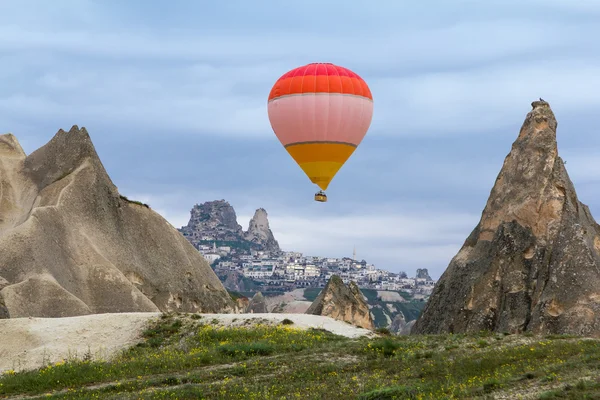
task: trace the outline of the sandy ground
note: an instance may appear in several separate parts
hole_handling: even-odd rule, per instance
[[[217,320],[219,325],[230,326],[248,326],[247,320],[255,320],[253,322],[262,322],[266,323],[277,324],[287,318],[295,323],[289,326],[303,329],[314,328],[319,328],[327,330],[335,334],[345,336],[351,338],[356,338],[362,336],[371,336],[375,334],[372,331],[354,326],[348,323],[336,320],[329,317],[306,314],[278,313],[258,313],[254,314],[202,314],[208,321]]]
[[[26,318],[0,319],[0,373],[12,369],[16,371],[32,369],[73,357],[81,359],[89,352],[93,359],[106,359],[122,349],[137,343],[143,330],[151,319],[159,317],[161,313],[124,313],[122,314],[100,314],[74,317],[56,318]]]
[[[283,304],[283,312],[288,313],[304,313],[312,303],[304,298],[304,288],[296,289],[278,296],[269,297],[265,297],[268,312],[273,312],[275,308],[280,308]]]
[[[26,318],[0,319],[0,373],[13,369],[17,371],[39,368],[48,364],[75,357],[80,359],[89,353],[94,360],[110,358],[121,350],[137,343],[140,339],[141,333],[151,321],[159,317],[161,313],[120,313],[116,314],[101,314],[61,318]],[[353,338],[363,336],[373,336],[373,332],[327,317],[303,314],[282,314],[269,313],[265,314],[201,314],[206,323],[214,323],[227,326],[247,326],[256,323],[266,323],[277,324],[287,317],[295,323],[289,326],[305,329],[312,327],[325,329],[335,334]]]

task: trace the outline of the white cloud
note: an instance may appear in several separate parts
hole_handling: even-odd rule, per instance
[[[576,111],[594,113],[600,105],[600,99],[596,94],[600,89],[600,65],[592,64],[582,58],[569,60],[554,60],[518,63],[507,66],[493,66],[476,70],[425,74],[403,78],[374,79],[374,93],[396,93],[395,101],[377,101],[373,129],[398,135],[427,135],[442,136],[451,133],[479,133],[506,128],[523,122],[528,104],[540,97],[548,101],[560,120],[560,114],[567,114]]]
[[[84,121],[87,126],[99,123],[109,123],[120,131],[134,126],[139,128],[130,134],[171,131],[194,135],[200,134],[248,137],[269,137],[273,135],[266,112],[266,99],[274,78],[269,76],[275,65],[249,65],[247,70],[243,67],[223,67],[220,78],[211,65],[196,64],[189,68],[175,67],[159,71],[139,69],[129,66],[122,68],[89,69],[84,66],[67,69],[51,69],[40,76],[24,94],[19,88],[10,93],[0,93],[0,115],[9,115],[25,120],[32,117],[55,121],[63,126]],[[567,61],[550,61],[497,66],[470,71],[427,73],[411,76],[391,78],[375,78],[370,81],[376,102],[371,135],[422,135],[475,134],[514,126],[523,120],[527,105],[538,97],[548,100],[558,115],[576,111],[591,112],[600,106],[600,99],[595,95],[600,89],[600,67],[587,63],[583,58]],[[244,91],[244,85],[250,85],[252,90]]]
[[[23,121],[34,117],[64,126],[81,121],[79,125],[108,124],[118,130],[138,127],[130,134],[166,131],[238,137],[273,136],[266,112],[266,99],[273,83],[281,74],[302,63],[317,60],[330,60],[350,67],[367,79],[375,98],[375,112],[370,135],[437,135],[480,132],[504,126],[522,117],[523,105],[540,95],[565,112],[583,106],[595,109],[600,101],[594,94],[600,87],[600,68],[589,62],[596,56],[588,51],[595,46],[596,25],[552,20],[528,20],[515,14],[495,18],[468,15],[452,24],[440,20],[432,25],[385,25],[373,30],[340,26],[344,35],[324,35],[318,31],[248,32],[223,33],[166,29],[159,31],[125,26],[121,22],[104,25],[99,21],[109,21],[109,7],[100,7],[98,3],[84,2],[67,15],[74,20],[79,14],[88,24],[49,24],[53,15],[63,21],[55,12],[42,8],[48,15],[41,24],[19,24],[30,19],[17,7],[8,7],[7,15],[16,15],[12,23],[0,25],[0,54],[5,53],[10,62],[0,64],[0,76],[10,82],[0,89],[0,117],[8,115]],[[374,12],[375,8],[365,8],[365,12]],[[62,2],[63,9],[72,3]]]

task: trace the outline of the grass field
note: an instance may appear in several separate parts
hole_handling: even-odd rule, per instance
[[[600,399],[600,341],[566,336],[503,335],[499,334],[412,336],[348,339],[317,329],[301,331],[289,323],[276,326],[257,325],[250,328],[225,328],[212,325],[212,320],[193,315],[164,315],[160,321],[145,332],[143,341],[110,362],[98,360],[68,360],[31,372],[9,372],[0,377],[0,398],[89,399],[246,399],[437,399],[490,398],[519,399],[526,395],[536,399]]]

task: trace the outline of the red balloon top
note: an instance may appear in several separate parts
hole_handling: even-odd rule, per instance
[[[369,88],[365,81],[357,74],[346,68],[329,63],[311,63],[292,70],[281,76],[274,85],[269,95],[268,102],[279,97],[304,93],[337,93],[361,96],[372,100],[373,98]]]

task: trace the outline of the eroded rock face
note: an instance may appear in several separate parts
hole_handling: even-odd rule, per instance
[[[261,292],[257,292],[252,298],[249,303],[246,309],[246,313],[266,313],[268,312],[265,298],[264,297]]]
[[[249,304],[250,300],[246,297],[240,297],[235,300],[236,312],[237,313],[245,313]]]
[[[250,221],[248,231],[244,233],[244,238],[251,242],[261,245],[262,249],[269,251],[280,251],[278,243],[275,239],[273,234],[269,226],[268,216],[266,210],[262,208],[258,208]]]
[[[425,268],[421,269],[417,269],[416,274],[416,278],[419,279],[424,279],[428,281],[431,281],[432,279],[429,274],[427,269]]]
[[[190,219],[187,225],[181,228],[181,232],[188,237],[202,240],[202,237],[195,237],[199,235],[209,237],[213,240],[228,241],[238,241],[243,235],[242,227],[237,222],[237,217],[234,208],[226,200],[216,200],[194,205],[190,213]]]
[[[399,312],[394,318],[388,328],[391,332],[396,334],[402,330],[406,325],[406,321],[404,316],[402,312]]]
[[[600,228],[594,220],[587,206],[579,202],[575,190],[557,150],[556,134],[557,122],[549,104],[543,101],[535,101],[497,178],[479,222],[438,282],[423,312],[412,329],[412,333],[472,332],[483,330],[517,332],[529,331],[535,333],[566,333],[600,337]]]
[[[225,288],[231,291],[240,292],[245,292],[252,291],[256,290],[258,286],[249,278],[245,277],[241,272],[234,270],[229,270],[223,271],[218,269],[216,272],[222,283]]]
[[[72,316],[94,313],[150,311],[228,312],[233,310],[233,302],[217,277],[198,251],[168,222],[149,208],[122,198],[106,172],[85,129],[75,126],[68,132],[61,130],[48,143],[27,157],[13,135],[0,135],[0,318],[33,316],[38,317]]]
[[[306,312],[306,314],[322,315],[347,322],[359,327],[374,330],[374,324],[367,304],[362,293],[356,284],[352,281],[347,287],[339,276],[333,275],[330,279],[327,284],[310,306]]]

